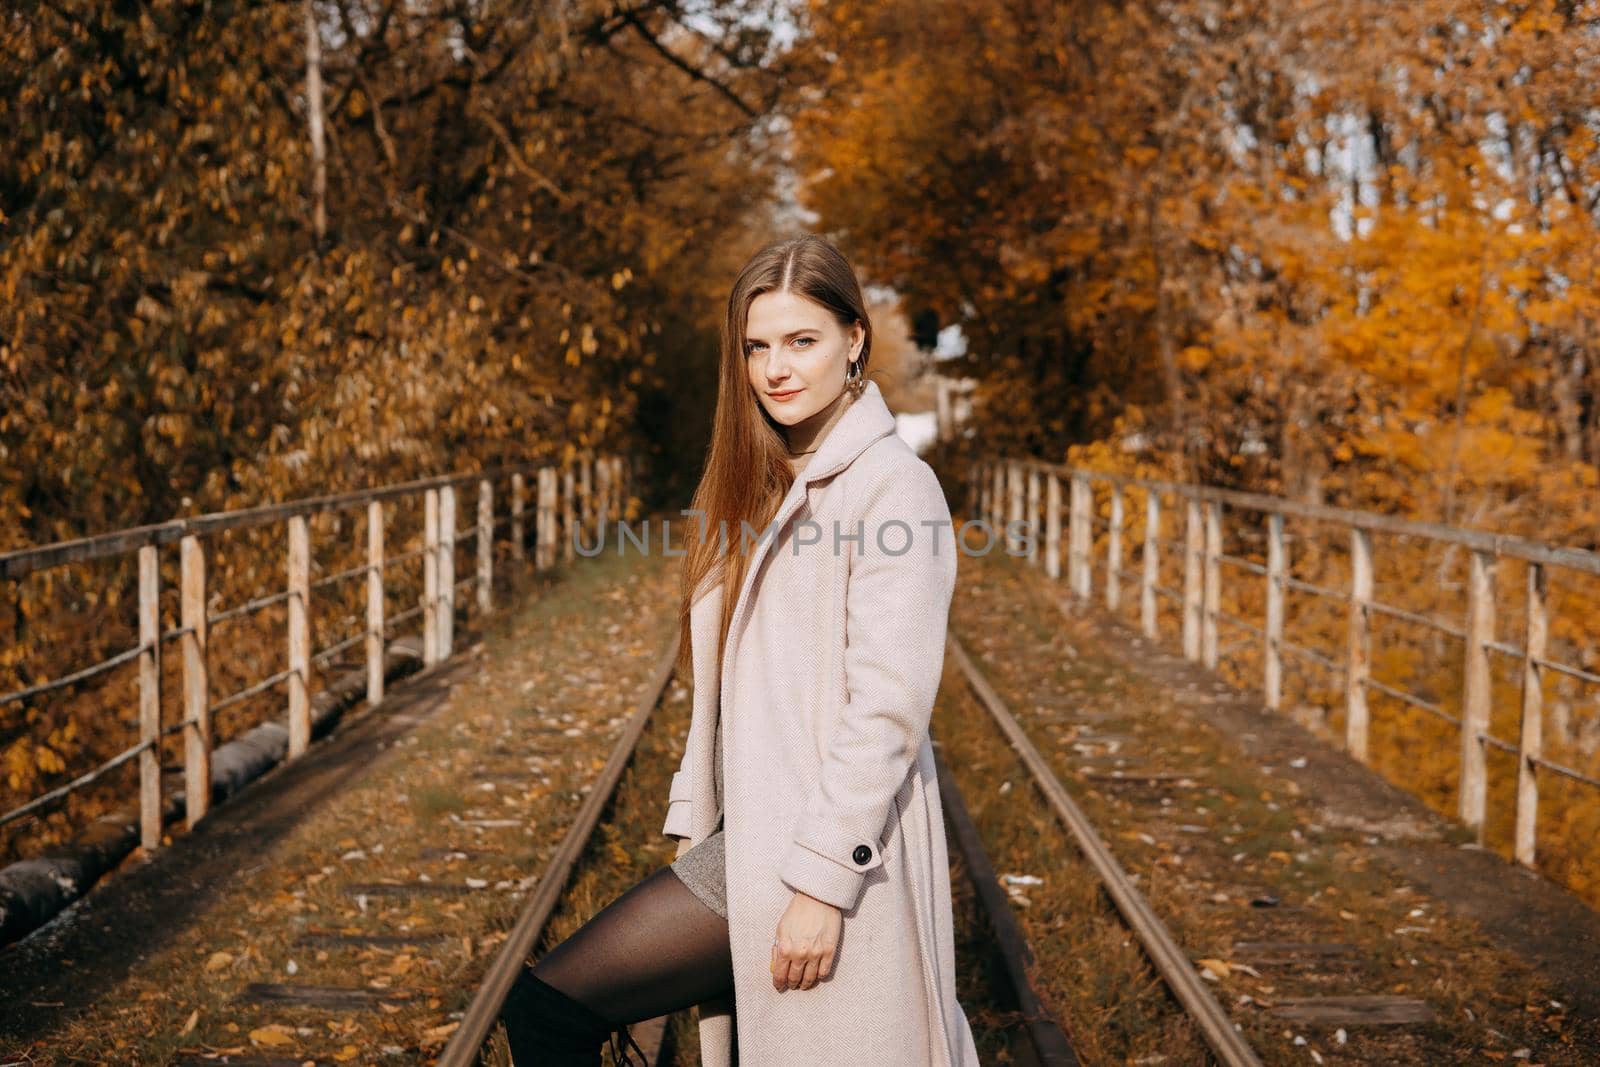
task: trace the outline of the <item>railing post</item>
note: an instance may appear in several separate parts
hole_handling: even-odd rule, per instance
[[[612,460],[613,475],[611,484],[614,509],[613,519],[619,524],[627,518],[627,501],[623,491],[626,485],[626,476],[623,470],[623,461],[621,456],[615,456]]]
[[[423,612],[424,627],[423,648],[424,666],[431,666],[439,662],[439,603],[439,530],[440,494],[438,488],[428,488],[424,494],[423,560],[424,569]]]
[[[1203,603],[1201,632],[1203,665],[1208,669],[1217,669],[1218,654],[1221,570],[1220,561],[1222,538],[1222,507],[1219,501],[1207,500],[1204,507]]]
[[[989,522],[995,529],[995,533],[1005,536],[1005,483],[1006,467],[1004,462],[996,460],[990,465],[989,502]]]
[[[438,657],[440,661],[448,660],[453,653],[453,629],[455,609],[455,555],[457,514],[455,485],[450,484],[440,487],[439,510],[439,568]]]
[[[160,848],[162,832],[161,784],[160,780],[161,728],[160,674],[159,549],[155,544],[142,545],[138,551],[140,652],[139,659],[140,742],[146,746],[139,755],[141,844],[146,853]]]
[[[1158,636],[1157,595],[1156,588],[1159,582],[1161,504],[1157,489],[1146,487],[1146,517],[1141,584],[1141,620],[1143,632],[1147,638],[1154,639]]]
[[[586,534],[592,531],[597,512],[594,490],[594,474],[595,460],[592,454],[586,453],[578,459],[579,490],[578,495],[578,527]]]
[[[1264,663],[1264,690],[1266,706],[1278,711],[1282,700],[1282,645],[1286,565],[1284,535],[1284,521],[1281,513],[1273,512],[1268,515],[1268,547]]]
[[[595,545],[603,548],[605,531],[611,520],[612,482],[609,458],[603,457],[596,460],[595,469],[596,493]]]
[[[524,527],[525,481],[523,473],[517,473],[512,476],[511,520],[511,558],[520,563],[525,559]]]
[[[1057,474],[1052,470],[1046,474],[1045,533],[1046,552],[1045,557],[1045,568],[1048,577],[1053,580],[1059,579],[1061,572],[1061,499],[1060,480]]]
[[[367,666],[367,700],[369,705],[376,706],[384,700],[385,620],[384,581],[385,554],[384,539],[385,532],[383,506],[380,500],[369,501],[367,512],[368,554],[367,587],[367,630],[365,647]]]
[[[1368,762],[1369,711],[1367,693],[1367,683],[1370,676],[1370,605],[1373,595],[1373,569],[1370,531],[1355,526],[1351,531],[1351,574],[1346,681],[1346,748],[1353,757],[1363,763]]]
[[[1069,571],[1072,591],[1079,599],[1086,599],[1091,595],[1092,494],[1086,477],[1074,471],[1070,480],[1069,521]]]
[[[575,530],[576,526],[575,503],[575,478],[572,466],[568,464],[562,469],[562,519],[561,523],[562,557],[564,562],[571,563],[575,556]]]
[[[1119,609],[1122,578],[1122,537],[1124,521],[1124,503],[1122,486],[1118,483],[1111,483],[1111,507],[1108,534],[1107,583],[1105,601],[1108,611],[1115,613]]]
[[[493,509],[493,494],[491,482],[487,479],[481,479],[479,483],[476,538],[477,544],[477,604],[480,614],[488,614],[492,609]]]
[[[553,564],[556,547],[555,533],[556,485],[554,468],[546,466],[538,470],[538,497],[535,538],[536,542],[536,570],[548,569]]]
[[[1527,566],[1527,590],[1520,729],[1518,785],[1515,819],[1515,860],[1528,868],[1535,867],[1538,798],[1537,761],[1542,755],[1542,686],[1544,673],[1543,664],[1548,639],[1547,578],[1542,564],[1529,562]]]
[[[1028,470],[1026,511],[1027,515],[1026,521],[1029,531],[1029,545],[1027,558],[1030,564],[1037,566],[1039,559],[1040,521],[1040,473],[1037,466],[1030,464]]]
[[[613,487],[616,506],[616,512],[615,519],[619,524],[628,519],[628,498],[629,476],[622,456],[618,455],[613,460],[615,474]]]
[[[303,754],[310,744],[310,653],[311,639],[309,614],[310,568],[309,525],[307,517],[302,514],[290,516],[287,521],[288,539],[287,575],[288,583],[287,617],[288,669],[288,717],[289,737],[288,758],[293,759]]]
[[[1200,502],[1196,497],[1185,496],[1185,552],[1182,643],[1184,656],[1191,661],[1199,659],[1201,654],[1202,571],[1203,534]]]
[[[1023,481],[1021,465],[1018,460],[1009,460],[1008,465],[1007,517],[1006,522],[1008,553],[1020,556],[1021,536],[1016,530],[1016,526],[1022,523],[1023,509]]]
[[[1486,644],[1494,637],[1494,557],[1487,551],[1473,550],[1470,557],[1469,598],[1466,633],[1461,749],[1459,812],[1462,823],[1477,832],[1478,842],[1482,843],[1487,795],[1487,774],[1485,746],[1481,736],[1489,727],[1491,671]]]
[[[204,547],[196,535],[186,535],[180,541],[180,594],[182,637],[184,690],[185,802],[186,826],[191,830],[208,813],[211,796],[210,752],[211,730],[207,643],[206,570]]]

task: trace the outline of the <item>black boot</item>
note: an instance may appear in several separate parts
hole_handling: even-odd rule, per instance
[[[514,1067],[599,1067],[600,1049],[620,1033],[628,1044],[637,1049],[625,1026],[617,1027],[585,1005],[535,975],[531,967],[524,965],[502,1008],[500,1017],[505,1026]],[[620,1055],[617,1062],[627,1063]]]

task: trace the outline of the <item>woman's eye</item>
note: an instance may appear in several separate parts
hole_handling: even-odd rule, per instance
[[[808,337],[797,338],[794,343],[797,345],[804,343],[809,345],[815,339]]]

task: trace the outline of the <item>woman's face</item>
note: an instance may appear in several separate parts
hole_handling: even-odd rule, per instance
[[[790,427],[828,407],[843,391],[848,364],[858,355],[866,333],[859,322],[847,328],[840,325],[832,313],[812,300],[786,291],[770,291],[756,296],[749,307],[744,350],[748,377],[763,407],[775,421]]]

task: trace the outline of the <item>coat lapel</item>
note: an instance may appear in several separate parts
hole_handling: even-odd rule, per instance
[[[752,594],[755,578],[767,553],[807,496],[810,483],[832,476],[845,468],[872,443],[894,432],[896,421],[883,400],[877,382],[869,380],[861,394],[857,396],[828,433],[813,459],[793,482],[768,527],[754,544],[730,621],[720,680],[721,692],[726,693],[730,668],[742,618]]]

